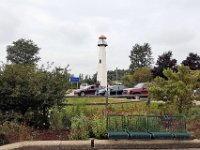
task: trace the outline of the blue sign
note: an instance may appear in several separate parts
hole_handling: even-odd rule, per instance
[[[79,77],[71,77],[70,80],[70,82],[76,83],[79,82],[80,78],[79,80]]]

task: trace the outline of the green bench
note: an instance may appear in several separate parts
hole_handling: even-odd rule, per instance
[[[173,135],[175,139],[179,139],[182,140],[186,139],[190,139],[191,135],[187,132],[186,127],[186,118],[183,116],[170,116],[169,119],[169,133],[170,131]]]
[[[142,115],[127,115],[126,118],[126,122],[127,126],[126,126],[128,134],[129,134],[129,139],[151,139],[151,134],[147,132],[146,116]]]
[[[147,116],[147,131],[151,134],[151,138],[154,139],[173,139],[174,137],[172,133],[170,132],[169,131],[169,121],[168,117],[164,116]]]
[[[111,139],[129,139],[129,135],[126,130],[125,123],[125,116],[123,115],[108,115],[107,118],[107,128],[108,138]]]
[[[123,115],[113,114],[111,115],[107,115],[107,127],[108,139],[188,139],[190,138],[190,134],[186,132],[186,121],[184,116],[163,116],[143,115]]]

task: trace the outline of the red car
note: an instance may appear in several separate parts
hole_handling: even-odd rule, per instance
[[[133,97],[137,99],[140,99],[142,97],[148,97],[148,94],[147,83],[139,83],[132,88],[127,88],[123,90],[123,95],[126,95],[128,99],[129,98],[133,98]]]

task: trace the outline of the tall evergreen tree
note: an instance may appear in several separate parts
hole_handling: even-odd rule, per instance
[[[200,56],[197,54],[193,53],[189,53],[189,56],[185,59],[187,60],[183,60],[182,63],[183,65],[188,66],[189,66],[191,70],[200,70]]]
[[[131,51],[131,53],[129,57],[131,62],[130,69],[131,71],[135,71],[133,70],[144,67],[149,67],[152,63],[153,65],[153,61],[151,49],[150,45],[147,43],[146,43],[143,45],[135,44],[135,47],[134,45]]]
[[[167,51],[169,52],[164,53],[160,56],[159,56],[157,61],[156,64],[157,66],[154,67],[152,71],[153,75],[154,78],[158,76],[165,78],[166,78],[163,74],[163,70],[166,69],[170,68],[171,69],[174,71],[176,70],[177,66],[177,61],[176,59],[172,59],[172,51]]]
[[[37,55],[39,51],[39,47],[31,40],[20,39],[18,40],[13,42],[13,45],[11,45],[7,46],[7,60],[12,62],[14,64],[36,64],[40,59]]]

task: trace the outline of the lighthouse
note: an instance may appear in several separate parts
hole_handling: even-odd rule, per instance
[[[99,50],[98,64],[97,75],[97,80],[100,84],[102,86],[106,87],[107,85],[107,76],[106,61],[106,51],[105,49],[107,45],[106,38],[104,35],[101,35],[99,38],[98,44]]]

